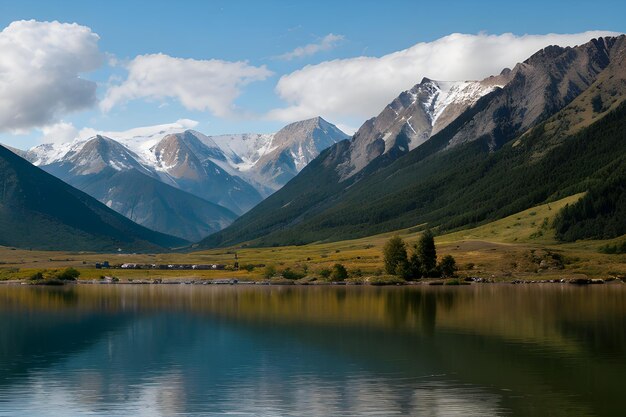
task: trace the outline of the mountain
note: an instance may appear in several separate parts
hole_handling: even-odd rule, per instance
[[[114,139],[102,135],[62,144],[43,144],[26,151],[14,150],[36,165],[96,198],[120,213],[146,227],[192,241],[196,241],[227,226],[239,215],[247,211],[294,176],[322,150],[347,136],[333,125],[320,118],[315,118],[291,124],[275,134],[251,134],[210,137],[194,130],[174,131],[169,125],[158,126],[156,131],[145,128],[134,129]]]
[[[102,204],[85,193],[70,186],[59,179],[43,171],[4,147],[0,146],[0,227],[2,231],[0,238],[0,245],[49,250],[69,250],[114,251],[119,248],[125,251],[160,251],[165,249],[185,245],[185,240],[153,231],[136,224]]]
[[[318,156],[320,152],[336,143],[349,137],[335,126],[329,123],[320,117],[297,122],[288,125],[273,135],[271,142],[265,154],[261,155],[248,172],[248,177],[262,178],[264,184],[272,189],[277,190],[298,174],[312,160]]]
[[[253,184],[266,196],[279,189],[297,174],[323,150],[346,138],[350,137],[332,124],[320,117],[309,119],[292,123],[273,134],[264,135],[256,134],[234,135],[225,135],[206,138],[221,147],[227,155],[236,155],[229,157],[232,165],[246,179]]]
[[[219,147],[204,144],[199,138],[208,139],[198,132],[186,131],[178,134],[167,135],[150,150],[154,159],[156,169],[167,174],[175,183],[178,188],[225,207],[238,214],[244,213],[262,200],[261,194],[251,185],[237,175],[231,175],[217,163],[227,164],[227,158]]]
[[[547,47],[512,69],[469,86],[477,94],[461,94],[462,100],[444,100],[445,106],[426,106],[438,86],[443,92],[448,86],[427,79],[392,102],[377,118],[367,121],[352,139],[340,142],[324,151],[284,187],[222,231],[210,236],[200,246],[231,245],[246,241],[259,245],[295,244],[360,236],[423,224],[449,229],[496,219],[552,199],[586,190],[609,176],[613,170],[624,170],[624,122],[626,106],[623,102],[626,85],[622,77],[626,63],[626,39],[622,36],[597,39],[573,48]],[[455,83],[448,90],[468,88]]]
[[[477,102],[481,97],[506,84],[506,71],[501,76],[488,78],[482,81],[464,82],[447,82],[435,81],[425,78],[411,89],[402,93],[394,100],[376,117],[366,121],[356,133],[351,141],[345,160],[338,169],[344,180],[358,173],[376,159],[379,165],[382,161],[390,162],[407,153],[428,140],[434,134],[440,131],[468,108]]]
[[[157,173],[138,162],[139,157],[121,144],[109,138],[98,135],[84,143],[82,147],[56,162],[43,166],[43,169],[97,199],[116,211],[137,223],[154,230],[183,238],[190,241],[197,241],[227,226],[237,217],[234,213],[227,209],[162,182]]]

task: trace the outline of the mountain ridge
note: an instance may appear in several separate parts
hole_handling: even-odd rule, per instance
[[[623,68],[626,43],[623,35],[619,37],[597,39],[573,48],[550,47],[539,51],[510,71],[505,69],[499,76],[508,80],[506,84],[483,95],[455,119],[425,142],[409,152],[385,153],[381,150],[357,175],[345,176],[344,168],[358,134],[350,141],[341,142],[323,152],[283,188],[225,229],[205,239],[199,247],[226,246],[248,241],[260,246],[307,243],[313,241],[357,237],[418,224],[423,222],[453,228],[476,223],[510,211],[514,207],[497,196],[512,198],[517,210],[526,202],[538,203],[549,197],[538,191],[547,192],[552,183],[544,184],[535,191],[529,190],[527,198],[494,190],[492,195],[485,195],[482,189],[492,189],[482,178],[491,178],[493,183],[504,186],[506,161],[516,161],[533,172],[547,168],[530,157],[536,153],[557,160],[560,145],[570,150],[572,143],[585,142],[579,135],[575,141],[558,143],[545,133],[545,122],[555,117],[593,84],[613,60],[615,66]],[[533,140],[521,147],[512,141],[539,126]],[[619,153],[603,160],[599,150],[590,152],[589,160],[598,163],[619,158]],[[596,123],[589,126],[586,135],[596,137],[597,130],[605,127]],[[466,215],[452,208],[470,201],[475,205],[466,208]],[[405,132],[400,131],[394,140],[398,143],[409,143]],[[611,130],[613,137],[598,139],[599,144],[613,140],[619,134]],[[580,192],[583,182],[570,184],[572,191]],[[465,190],[474,190],[484,201],[477,200]],[[587,170],[580,170],[588,175],[592,178],[595,174]],[[574,173],[565,185],[579,177]],[[496,171],[504,178],[492,177]],[[458,195],[459,203],[455,204],[454,195]],[[523,189],[528,187],[521,183],[517,187]],[[614,111],[624,108],[613,106]]]

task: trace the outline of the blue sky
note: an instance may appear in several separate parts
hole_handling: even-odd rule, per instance
[[[0,27],[7,28],[12,22],[33,19],[38,22],[77,23],[99,37],[96,46],[88,44],[80,53],[96,50],[102,57],[82,70],[66,68],[58,75],[61,82],[74,72],[82,78],[96,83],[96,98],[79,97],[77,102],[58,104],[58,110],[46,116],[34,115],[20,125],[7,122],[0,126],[0,141],[23,149],[52,138],[61,122],[73,133],[84,129],[114,131],[191,119],[196,129],[208,134],[275,131],[290,121],[314,116],[316,112],[347,130],[357,128],[366,118],[374,116],[388,100],[427,76],[482,77],[521,60],[546,43],[576,44],[585,37],[526,39],[522,35],[575,34],[594,30],[625,32],[626,1],[530,1],[505,3],[501,1],[211,1],[108,1],[104,2],[66,1],[0,1]],[[499,59],[478,53],[454,56],[457,49],[482,51],[479,42],[486,42],[496,58],[506,54],[498,52],[508,42],[516,46],[516,53]],[[52,107],[64,98],[46,90],[37,96],[49,99]],[[407,66],[407,60],[423,59],[425,54],[438,62]],[[142,84],[143,70],[159,78],[148,86]],[[33,68],[33,77],[46,77],[46,68]],[[445,38],[452,33],[469,34],[471,38]],[[409,51],[403,61],[391,55],[399,51]],[[37,106],[20,99],[19,105],[26,109]],[[507,33],[517,35],[513,38],[487,38]],[[0,112],[15,108],[11,98]],[[155,73],[155,67],[171,70],[168,74]],[[466,64],[471,59],[492,62],[491,66],[479,62]],[[66,62],[70,60],[67,51],[57,59]],[[139,56],[149,56],[155,59],[140,63]],[[448,70],[449,67],[469,68],[466,72]],[[77,39],[90,43],[84,31]],[[15,115],[7,114],[0,122],[13,120]],[[373,79],[365,77],[368,71],[378,72]],[[398,79],[389,85],[379,80]],[[215,89],[204,87],[223,84],[223,88]],[[421,42],[421,50],[410,49]],[[9,48],[16,37],[4,44]],[[360,56],[374,59],[359,61]],[[12,94],[20,94],[16,85]],[[232,64],[243,61],[239,68]],[[128,70],[135,63],[135,72]]]

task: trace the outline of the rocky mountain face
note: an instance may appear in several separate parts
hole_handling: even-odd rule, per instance
[[[591,86],[612,61],[620,61],[625,46],[623,37],[608,37],[593,40],[581,46],[564,48],[557,46],[550,46],[536,53],[527,60],[516,65],[508,76],[509,80],[503,88],[496,92],[483,109],[462,126],[451,138],[449,142],[450,147],[484,137],[488,137],[493,149],[548,118],[563,108]]]
[[[220,148],[208,146],[201,141],[197,132],[185,131],[185,132],[166,136],[150,150],[155,160],[155,169],[166,174],[175,183],[177,187],[190,193],[225,207],[238,214],[242,214],[262,200],[261,194],[251,185],[239,176],[230,174],[217,164],[221,162],[225,164],[228,160]]]
[[[159,138],[159,132],[142,131],[137,135],[115,139],[100,135],[86,140],[78,140],[63,144],[44,144],[26,151],[14,150],[36,165],[89,194],[113,209],[144,226],[192,241],[196,241],[225,227],[293,177],[324,148],[347,136],[333,125],[319,118],[291,124],[275,134],[253,134],[210,137],[196,131],[167,132]]]
[[[293,123],[286,126],[275,134],[263,135],[227,135],[208,138],[219,146],[228,156],[230,164],[265,195],[270,194],[280,188],[295,176],[312,160],[323,150],[342,140],[350,137],[332,124],[320,117],[314,118]]]
[[[344,162],[338,168],[342,178],[346,179],[358,173],[374,160],[380,157],[392,161],[414,149],[425,142],[434,134],[440,131],[483,96],[507,83],[506,74],[496,77],[490,77],[482,81],[458,82],[447,82],[435,81],[425,78],[411,89],[402,93],[394,100],[376,117],[365,122],[354,136]]]
[[[30,163],[4,147],[0,146],[0,236],[0,245],[51,250],[130,251],[159,251],[189,243],[182,239],[152,231],[137,224],[107,207],[85,193],[70,186],[59,179],[34,166]]]
[[[320,117],[289,124],[274,135],[267,150],[254,164],[248,172],[248,177],[262,178],[263,183],[276,191],[294,177],[312,160],[323,150],[333,145],[338,141],[350,138],[335,126],[325,121]]]
[[[222,231],[209,237],[203,244],[207,246],[226,245],[252,240],[261,245],[304,243],[321,239],[336,239],[359,236],[407,227],[423,222],[458,227],[527,208],[548,198],[558,185],[545,179],[553,171],[562,173],[562,183],[571,183],[570,191],[579,189],[609,161],[599,148],[619,139],[619,130],[598,123],[623,107],[626,36],[596,39],[574,48],[547,47],[511,69],[478,82],[444,83],[426,79],[394,100],[375,118],[367,121],[350,141],[343,141],[324,151],[284,187]],[[565,174],[571,163],[557,162],[560,152],[570,152],[580,158],[586,157],[578,151],[588,148],[588,159],[596,171],[575,170]],[[552,131],[569,138],[585,127],[591,129],[578,148],[569,149],[576,141],[556,141]],[[536,174],[539,182],[525,194],[520,191],[529,187],[525,180]],[[586,142],[590,136],[598,139],[598,150]],[[603,137],[600,132],[610,128],[611,136]],[[519,164],[519,177],[511,174]]]

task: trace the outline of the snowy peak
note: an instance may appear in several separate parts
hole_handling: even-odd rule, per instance
[[[259,158],[250,169],[250,174],[257,178],[261,178],[266,186],[272,190],[276,190],[286,183],[297,174],[312,160],[318,156],[320,152],[334,144],[350,137],[335,126],[320,117],[310,119],[293,123],[286,126],[273,136],[270,143],[266,148],[266,153]]]
[[[480,98],[503,85],[505,76],[500,77],[491,77],[482,81],[437,81],[426,78],[409,90],[403,92],[387,106],[378,116],[367,121],[354,135],[350,148],[350,159],[339,167],[340,175],[345,179],[359,172],[374,159],[382,155],[387,155],[391,158],[395,158],[416,148],[442,129],[469,107],[475,104]]]
[[[26,159],[36,166],[42,166],[61,161],[67,155],[71,155],[80,150],[86,141],[77,139],[71,142],[58,144],[59,143],[54,143],[42,144],[32,148],[26,152]]]
[[[156,145],[151,150],[155,157],[157,169],[166,172],[175,178],[197,179],[201,178],[203,169],[201,161],[194,151],[194,148],[199,148],[198,144],[184,134],[171,134],[166,136]]]
[[[63,165],[63,169],[77,175],[85,175],[99,172],[108,166],[118,171],[135,168],[174,186],[179,186],[177,179],[197,181],[208,176],[218,178],[239,177],[230,181],[236,183],[242,182],[250,184],[263,195],[268,195],[279,188],[294,176],[323,150],[348,136],[332,124],[320,117],[291,123],[276,133],[266,134],[243,134],[208,136],[191,129],[180,131],[180,126],[163,125],[150,128],[131,129],[119,137],[110,138],[103,134],[90,138],[62,144],[42,144],[25,153],[26,159],[39,166]]]
[[[83,175],[96,174],[109,167],[117,171],[136,169],[143,171],[147,171],[141,164],[137,162],[137,155],[132,152],[122,145],[114,140],[103,136],[98,135],[83,143],[82,147],[70,156],[66,155],[64,158],[64,163],[68,163],[73,165],[69,172],[76,175]]]
[[[293,123],[286,126],[274,135],[272,142],[272,151],[263,156],[259,162],[262,164],[264,160],[271,159],[276,159],[280,153],[286,153],[293,160],[295,169],[298,172],[303,168],[323,150],[342,140],[350,138],[346,134],[320,117],[310,119]]]
[[[274,134],[251,134],[225,135],[206,137],[216,143],[227,158],[230,168],[256,186],[263,194],[267,195],[275,191],[292,178],[322,151],[334,144],[350,137],[334,125],[319,117],[291,123]],[[226,169],[220,162],[214,160],[217,164]],[[206,144],[206,140],[200,139]]]

